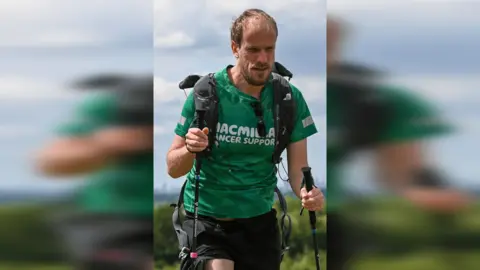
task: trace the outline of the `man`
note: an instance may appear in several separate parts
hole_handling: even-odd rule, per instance
[[[426,156],[420,141],[426,138],[443,135],[451,132],[452,128],[440,119],[437,112],[427,103],[403,89],[385,85],[378,85],[373,90],[377,98],[388,107],[385,113],[388,117],[380,127],[366,148],[374,152],[377,167],[382,184],[395,193],[407,199],[416,205],[426,210],[443,213],[448,213],[462,208],[469,200],[465,195],[447,187],[445,182],[436,175],[427,164]],[[338,68],[342,63],[341,54],[341,49],[346,33],[345,24],[339,20],[329,17],[327,24],[327,126],[328,133],[327,162],[328,200],[328,242],[329,266],[333,269],[344,269],[344,265],[353,254],[351,239],[345,236],[355,228],[345,223],[341,214],[341,206],[347,201],[341,181],[341,172],[345,164],[345,158],[353,149],[349,141],[343,141],[338,138],[346,138],[345,132],[350,127],[346,122],[357,116],[347,115],[348,109],[345,105],[349,98],[339,82],[330,74],[337,74]],[[367,127],[369,118],[362,125],[351,138],[360,137]],[[360,80],[353,82],[361,86]]]
[[[217,139],[218,144],[214,147],[210,158],[203,161],[199,189],[199,225],[197,250],[198,254],[197,265],[204,265],[204,270],[238,270],[243,269],[256,270],[276,270],[280,268],[281,254],[279,234],[276,213],[272,208],[274,201],[274,190],[277,184],[276,169],[272,161],[274,120],[272,110],[273,92],[271,71],[275,60],[275,50],[278,33],[275,20],[262,10],[250,9],[243,12],[234,22],[231,29],[231,48],[236,61],[235,66],[229,66],[215,73],[217,94],[219,98],[219,121]],[[182,112],[182,117],[175,130],[176,134],[167,156],[168,173],[173,179],[187,175],[187,182],[184,195],[184,206],[187,213],[187,218],[183,226],[191,239],[193,232],[192,215],[195,184],[193,166],[196,153],[203,151],[208,145],[208,129],[200,130],[192,126],[195,110],[192,93],[185,102]],[[289,177],[292,189],[299,198],[306,209],[316,211],[323,208],[323,194],[316,188],[307,194],[306,190],[301,188],[303,177],[301,168],[307,166],[307,138],[317,132],[307,105],[300,91],[291,84],[293,98],[296,103],[295,125],[287,151]],[[260,129],[266,131],[262,136]]]
[[[134,124],[131,119],[134,114],[147,116],[148,104],[143,105],[144,110],[137,112],[130,110],[135,106],[127,104],[120,96],[120,92],[147,88],[144,93],[153,92],[152,76],[137,82],[133,79],[108,83],[116,86],[109,90],[97,91],[85,100],[76,108],[75,113],[67,123],[59,126],[56,139],[38,152],[36,163],[36,168],[43,174],[54,177],[68,177],[88,174],[90,179],[77,198],[77,212],[70,218],[60,220],[59,229],[65,236],[75,268],[80,270],[107,269],[125,269],[134,270],[153,269],[152,233],[153,189],[153,126],[148,118],[134,120],[141,123]]]

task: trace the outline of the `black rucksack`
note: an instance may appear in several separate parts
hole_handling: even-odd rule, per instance
[[[296,105],[293,98],[289,80],[293,77],[292,73],[276,61],[272,73],[273,77],[272,82],[274,90],[274,99],[272,111],[274,115],[275,145],[275,149],[272,155],[272,161],[275,165],[281,162],[281,155],[290,142],[290,138],[294,127],[294,119],[296,111]],[[205,116],[206,127],[209,127],[209,146],[203,154],[207,157],[213,151],[216,145],[216,137],[218,118],[218,112],[219,100],[217,95],[216,82],[213,72],[204,76],[192,75],[187,76],[184,80],[179,83],[179,88],[183,90],[194,87],[193,88],[195,102],[200,99],[208,104]],[[194,125],[196,125],[197,118],[195,116]],[[288,80],[283,77],[288,77]]]

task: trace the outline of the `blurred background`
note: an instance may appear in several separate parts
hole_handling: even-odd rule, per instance
[[[172,179],[168,176],[165,165],[166,153],[174,137],[174,129],[178,120],[186,96],[178,87],[178,83],[191,74],[204,74],[217,71],[234,62],[230,45],[230,28],[234,18],[249,8],[261,8],[276,19],[279,31],[276,53],[276,60],[286,66],[294,75],[292,81],[302,92],[309,106],[319,133],[309,138],[309,161],[318,186],[325,189],[325,63],[325,0],[276,1],[271,0],[257,1],[248,1],[188,0],[182,1],[182,8],[178,8],[178,0],[155,1],[155,156],[156,160],[155,175],[155,257],[158,268],[165,269],[177,269],[178,243],[172,231],[171,219],[172,211],[168,204],[176,203],[180,189],[184,179]],[[279,180],[278,186],[289,198],[289,209],[293,225],[290,250],[286,256],[282,269],[297,270],[314,268],[315,261],[311,245],[311,238],[307,216],[299,216],[300,202],[290,194],[290,185]],[[319,240],[323,250],[325,247],[325,234],[324,217],[319,217]],[[282,172],[284,180],[286,174]]]
[[[48,0],[36,1],[20,0],[16,1],[0,1],[0,78],[0,161],[1,181],[0,179],[0,269],[69,269],[63,261],[62,250],[51,227],[45,222],[60,207],[67,206],[78,186],[84,184],[83,177],[71,179],[51,179],[34,172],[33,153],[55,138],[55,129],[61,124],[71,121],[76,107],[85,98],[83,94],[69,87],[72,82],[86,76],[108,73],[144,74],[153,73],[152,28],[152,1],[124,0],[92,1]]]
[[[343,19],[348,25],[348,35],[343,46],[345,59],[387,72],[387,84],[401,87],[428,102],[441,112],[441,116],[454,126],[456,132],[425,142],[430,153],[426,160],[441,170],[441,174],[455,187],[477,198],[480,193],[480,168],[477,164],[479,127],[479,122],[475,119],[480,116],[480,95],[477,89],[480,82],[480,66],[475,56],[480,43],[480,37],[477,30],[480,20],[476,15],[480,5],[473,1],[360,1],[339,0],[327,2],[328,16]],[[355,252],[350,269],[423,269],[477,269],[480,262],[480,244],[475,239],[480,239],[480,206],[477,199],[465,212],[441,215],[421,210],[404,200],[395,197],[377,184],[371,154],[367,152],[355,155],[348,165],[345,181],[350,192],[350,198],[356,198],[344,206],[342,213],[360,222],[351,226],[363,241],[363,246]]]

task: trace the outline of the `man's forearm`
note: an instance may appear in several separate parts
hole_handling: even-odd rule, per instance
[[[301,198],[301,187],[303,179],[303,175],[302,168],[308,166],[307,155],[306,143],[306,139],[290,144],[287,149],[288,169],[288,173],[292,190],[298,198]]]
[[[190,171],[193,166],[194,158],[195,158],[195,154],[189,152],[184,146],[180,148],[176,149],[170,151],[167,156],[167,162],[168,174],[173,178],[177,178],[181,177],[185,175]]]
[[[301,198],[300,192],[303,179],[303,174],[301,170],[299,169],[300,170],[295,170],[291,172],[289,172],[289,182],[292,189],[292,190],[298,198]]]
[[[152,132],[150,127],[139,127],[135,128],[123,127],[118,128],[112,128],[102,129],[88,136],[65,138],[59,139],[51,144],[41,151],[37,157],[36,167],[43,173],[52,176],[71,176],[79,174],[89,173],[100,169],[109,164],[118,157],[131,154],[149,151],[153,146]]]
[[[112,161],[112,156],[105,150],[100,147],[92,140],[80,140],[60,142],[45,149],[38,154],[36,158],[36,166],[37,170],[44,174],[51,176],[56,176],[60,177],[67,176],[72,176],[86,173],[100,169]]]

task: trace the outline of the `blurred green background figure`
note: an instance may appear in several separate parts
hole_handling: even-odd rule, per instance
[[[470,209],[471,196],[463,192],[451,182],[431,159],[431,155],[425,149],[425,140],[452,134],[455,130],[454,124],[449,123],[432,101],[414,93],[400,84],[389,83],[387,73],[362,62],[348,62],[344,54],[345,43],[355,30],[339,17],[329,16],[327,26],[327,200],[328,266],[330,270],[345,269],[386,269],[386,265],[380,262],[390,256],[397,256],[397,262],[401,255],[437,248],[448,248],[453,251],[452,242],[461,230],[456,221],[457,215]],[[366,151],[371,164],[376,185],[383,192],[381,196],[368,195],[359,197],[349,192],[349,185],[365,176],[358,171],[353,175],[347,175],[347,169],[353,159]],[[439,269],[412,263],[408,269]],[[447,260],[441,264],[449,267],[456,264]],[[370,262],[362,265],[369,256],[373,256]]]
[[[39,151],[36,161],[36,168],[47,176],[63,178],[82,175],[86,182],[77,193],[74,208],[57,218],[56,228],[63,238],[69,256],[76,268],[84,270],[97,269],[127,269],[131,270],[152,269],[153,255],[153,146],[153,76],[107,75],[97,75],[75,82],[75,87],[82,90],[94,90],[73,111],[73,115],[67,117],[65,122],[56,128],[56,137]]]

